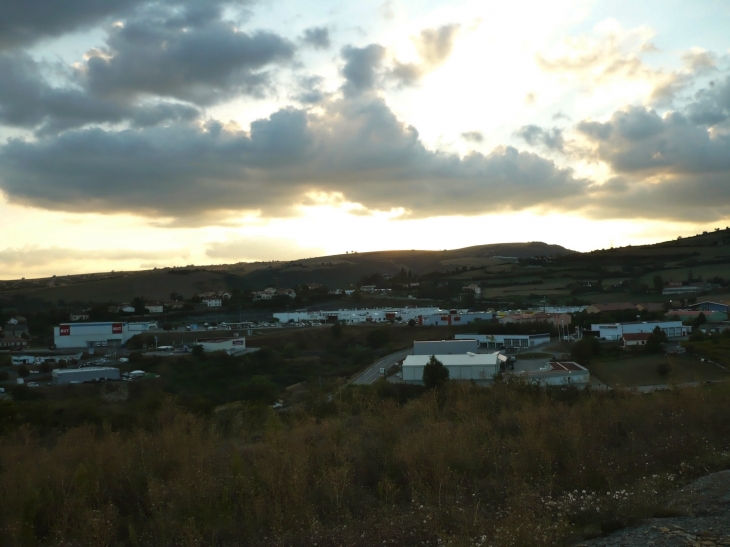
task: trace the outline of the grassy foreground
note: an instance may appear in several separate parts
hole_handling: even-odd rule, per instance
[[[234,402],[204,416],[187,413],[170,396],[147,394],[134,427],[118,430],[106,423],[38,434],[24,403],[0,405],[0,545],[160,546],[173,545],[407,545],[449,542],[453,545],[560,545],[579,538],[611,531],[640,518],[663,513],[662,493],[692,477],[730,465],[730,386],[717,385],[645,395],[567,391],[549,392],[522,384],[501,382],[489,389],[456,383],[406,400],[396,386],[387,384],[343,389],[329,397],[324,393],[290,412],[277,414],[267,407]]]

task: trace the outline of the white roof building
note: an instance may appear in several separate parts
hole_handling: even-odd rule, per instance
[[[508,358],[499,352],[488,354],[479,354],[471,353],[448,355],[435,355],[436,359],[442,363],[449,371],[449,378],[453,380],[473,380],[480,383],[490,383],[499,371],[501,362]],[[403,363],[402,368],[402,374],[404,382],[421,384],[422,382],[424,368],[431,359],[431,355],[408,355]]]

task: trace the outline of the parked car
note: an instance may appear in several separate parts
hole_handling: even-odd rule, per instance
[[[26,385],[29,387],[39,387],[39,384],[36,382],[30,382]]]

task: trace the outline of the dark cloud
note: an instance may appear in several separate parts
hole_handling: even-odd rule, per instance
[[[47,38],[55,38],[67,33],[88,28],[94,25],[109,22],[113,18],[122,19],[137,15],[142,11],[146,15],[159,12],[174,13],[177,21],[188,25],[219,18],[223,6],[227,4],[235,4],[239,9],[250,4],[251,0],[180,0],[67,0],[59,1],[37,0],[4,0],[0,5],[0,51],[12,48],[26,46]]]
[[[478,131],[469,131],[461,134],[461,137],[465,140],[471,142],[480,143],[484,141],[484,137],[482,133]]]
[[[350,46],[344,47],[341,52],[345,64],[341,72],[346,81],[343,89],[346,95],[353,96],[366,91],[370,90],[375,87],[378,77],[378,72],[382,65],[386,51],[384,47],[378,44],[371,44],[363,48],[357,48]]]
[[[330,47],[331,43],[328,29],[324,27],[311,27],[313,28],[306,29],[301,39],[304,43],[316,49],[327,49]]]
[[[234,25],[220,20],[210,20],[207,12],[200,13],[192,26],[186,26],[191,13],[185,12],[188,17],[169,17],[136,19],[112,28],[105,48],[91,51],[83,69],[86,84],[93,95],[117,98],[147,96],[171,97],[204,105],[218,102],[239,94],[262,95],[269,83],[268,75],[261,71],[271,65],[288,61],[293,57],[295,49],[291,42],[271,32],[263,31],[248,33],[236,29]]]
[[[393,68],[388,76],[396,81],[401,85],[406,86],[415,85],[426,75],[442,65],[450,55],[453,49],[454,41],[458,33],[460,25],[452,24],[433,29],[424,29],[419,36],[413,39],[421,61],[417,63],[401,63],[396,61]]]
[[[564,143],[563,132],[560,128],[554,127],[550,129],[545,129],[535,125],[528,125],[520,128],[515,134],[532,146],[542,145],[550,149],[562,151],[564,147]]]
[[[697,92],[693,100],[687,108],[687,114],[692,121],[697,124],[707,126],[713,126],[722,123],[730,118],[730,76],[718,82],[712,82],[709,88],[703,89]]]
[[[640,172],[657,175],[663,173],[671,174],[690,173],[698,175],[721,171],[730,171],[730,136],[723,134],[713,136],[705,127],[696,125],[681,112],[672,112],[661,118],[654,110],[647,110],[642,107],[632,107],[622,111],[616,112],[607,123],[585,122],[578,125],[578,129],[591,139],[596,147],[597,158],[609,164],[616,173],[633,173]]]
[[[671,112],[663,116],[642,107],[631,107],[613,114],[610,120],[604,123],[584,121],[577,126],[594,148],[594,159],[607,163],[617,177],[608,184],[594,185],[590,190],[588,203],[600,203],[601,216],[635,216],[700,221],[711,221],[730,215],[730,135],[713,131],[685,112]],[[694,104],[687,109],[693,113]]]
[[[317,116],[301,110],[285,109],[252,124],[250,132],[226,130],[219,124],[158,127],[135,131],[78,130],[36,141],[12,140],[0,150],[0,186],[10,201],[52,209],[76,211],[129,211],[152,216],[194,217],[217,210],[262,210],[266,215],[291,214],[289,207],[302,201],[307,192],[341,193],[347,199],[381,211],[402,206],[418,217],[439,214],[474,214],[539,206],[560,207],[560,201],[582,193],[587,182],[574,179],[572,172],[534,154],[522,152],[510,147],[497,149],[488,155],[472,153],[461,159],[458,155],[430,152],[419,139],[417,130],[400,122],[382,100],[368,96],[325,103],[325,114]]]
[[[65,0],[61,1],[33,0],[4,0],[0,5],[0,50],[31,44],[43,38],[56,37],[69,32],[90,26],[112,15],[126,12],[141,4],[147,0]]]
[[[129,120],[134,126],[143,127],[171,121],[190,120],[199,116],[200,112],[191,106],[171,103],[150,102],[143,104],[130,104],[106,100],[92,96],[80,88],[71,86],[61,87],[50,86],[43,75],[44,67],[25,54],[19,53],[0,54],[0,72],[3,78],[0,88],[0,122],[6,125],[29,128],[36,128],[39,134],[49,134],[93,123],[117,123]]]

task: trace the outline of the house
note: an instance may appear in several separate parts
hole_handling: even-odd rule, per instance
[[[24,334],[29,334],[26,318],[21,316],[15,316],[7,321],[4,326],[3,330],[5,337],[12,336],[20,336]]]
[[[219,298],[206,298],[202,300],[202,303],[208,307],[221,307],[222,305],[222,300]]]
[[[640,346],[644,346],[647,342],[652,333],[625,333],[622,337],[622,346],[625,350],[630,347]]]
[[[499,322],[503,324],[518,323],[524,323],[547,322],[551,323],[555,326],[563,326],[570,325],[572,321],[572,316],[567,313],[551,313],[538,312],[534,313],[512,314],[500,318]]]
[[[147,312],[151,314],[162,313],[164,312],[164,308],[162,304],[157,304],[153,305],[145,305],[145,310],[146,308]]]
[[[360,287],[360,291],[364,293],[373,293],[377,290],[375,285],[366,285]]]
[[[620,311],[636,311],[636,306],[629,302],[617,302],[619,303],[596,304],[592,304],[586,309],[586,313],[592,314],[601,313],[615,312]]]
[[[27,347],[28,343],[26,339],[18,336],[9,336],[0,337],[0,348],[5,349],[18,349],[22,348]]]

